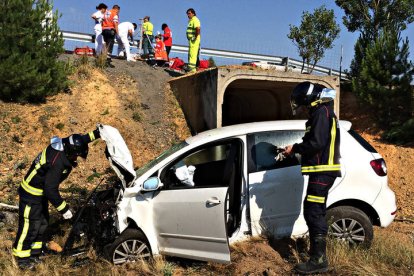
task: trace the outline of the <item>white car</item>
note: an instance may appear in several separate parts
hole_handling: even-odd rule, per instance
[[[101,138],[107,142],[107,157],[120,178],[121,182],[117,188],[97,193],[89,202],[86,209],[98,218],[92,221],[90,216],[79,220],[74,233],[80,235],[85,232],[106,245],[103,249],[107,258],[114,263],[118,264],[159,254],[207,261],[230,262],[229,243],[251,236],[264,234],[276,237],[304,236],[308,230],[303,216],[302,207],[308,179],[301,175],[298,156],[276,161],[278,149],[300,141],[304,134],[305,120],[292,121],[277,121],[242,124],[205,131],[174,146],[146,165],[135,171],[128,148],[117,130],[109,126],[100,125]],[[373,238],[373,225],[386,227],[394,220],[396,209],[395,193],[388,187],[386,165],[380,154],[361,137],[352,130],[350,122],[340,120],[341,132],[341,156],[342,177],[337,179],[329,194],[327,204],[331,235],[345,241],[369,245]]]

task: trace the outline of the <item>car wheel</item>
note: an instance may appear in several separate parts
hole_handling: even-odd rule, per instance
[[[354,207],[348,206],[338,206],[340,207],[335,207],[327,211],[327,219],[329,227],[329,235],[342,241],[346,242],[350,245],[362,245],[368,247],[370,246],[373,238],[373,228],[372,223],[366,214],[362,211]]]
[[[134,262],[141,259],[147,259],[151,257],[151,252],[150,247],[147,240],[142,232],[136,229],[126,229],[110,246],[107,251],[107,256],[108,260],[115,264],[121,264],[129,262]]]

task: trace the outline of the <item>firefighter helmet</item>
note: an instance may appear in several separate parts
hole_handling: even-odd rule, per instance
[[[88,144],[80,134],[74,134],[64,139],[64,148],[66,156],[71,159],[76,159],[77,156],[81,156],[85,160],[88,154]]]
[[[311,104],[319,99],[322,91],[325,87],[321,85],[310,83],[312,82],[302,82],[295,87],[291,95],[291,105],[293,113],[295,113],[295,110],[300,106],[307,106],[305,107],[311,106]]]

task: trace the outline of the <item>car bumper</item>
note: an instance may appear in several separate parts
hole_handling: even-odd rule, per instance
[[[397,208],[396,201],[396,197],[394,192],[387,186],[387,185],[383,187],[372,205],[377,212],[380,220],[380,226],[382,227],[386,227],[394,220],[396,213]]]

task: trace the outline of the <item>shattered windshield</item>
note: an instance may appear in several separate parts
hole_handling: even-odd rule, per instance
[[[170,148],[164,152],[159,156],[143,166],[139,168],[136,172],[137,177],[139,177],[159,163],[172,154],[185,147],[189,144],[184,141],[174,145]]]

